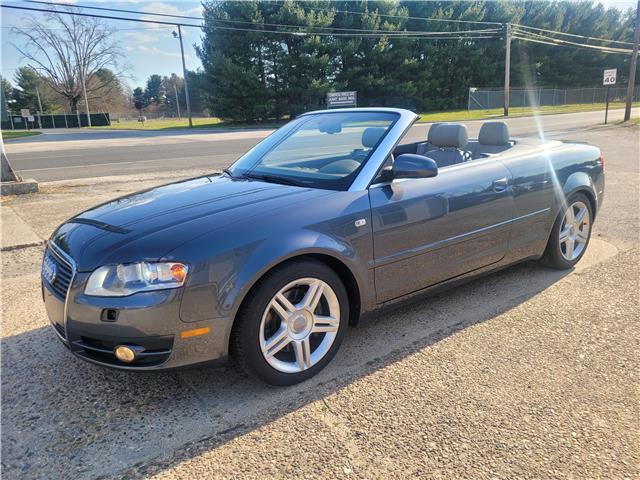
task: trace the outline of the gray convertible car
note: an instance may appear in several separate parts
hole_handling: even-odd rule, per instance
[[[327,365],[338,350],[348,325],[374,311],[525,260],[538,259],[555,268],[571,268],[584,255],[604,191],[604,160],[598,148],[584,144],[511,137],[504,122],[484,122],[477,138],[469,141],[465,125],[454,123],[435,124],[418,142],[402,141],[417,118],[411,111],[388,108],[362,108],[312,112],[299,116],[258,144],[224,172],[173,183],[119,198],[81,213],[58,227],[48,242],[42,266],[42,294],[55,333],[76,357],[99,365],[135,371],[154,371],[223,361],[231,353],[240,365],[270,384],[291,385],[311,377]]]

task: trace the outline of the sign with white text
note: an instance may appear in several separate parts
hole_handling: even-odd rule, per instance
[[[348,91],[346,92],[331,92],[327,93],[327,108],[344,107],[357,107],[357,91]]]
[[[603,84],[604,86],[608,86],[615,85],[616,84],[617,70],[618,69],[606,69],[604,70],[603,79]]]

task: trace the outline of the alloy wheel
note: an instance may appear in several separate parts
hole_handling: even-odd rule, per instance
[[[340,305],[336,294],[328,283],[316,278],[300,278],[287,284],[274,295],[264,311],[260,325],[259,338],[262,354],[271,367],[283,373],[296,373],[309,369],[320,361],[329,351],[337,335],[340,324]]]
[[[580,256],[586,247],[587,242],[589,238],[591,223],[588,207],[581,201],[576,201],[567,208],[561,226],[559,233],[559,243],[562,254],[565,259],[569,261],[573,261]]]

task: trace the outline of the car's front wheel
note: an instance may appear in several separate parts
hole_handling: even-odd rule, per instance
[[[348,322],[349,306],[347,293],[343,284],[335,272],[323,264],[312,260],[305,260],[287,264],[268,273],[251,292],[245,300],[236,320],[232,337],[232,352],[240,364],[268,383],[276,385],[291,385],[303,381],[319,372],[332,359],[340,345]]]
[[[544,263],[549,266],[560,269],[572,268],[584,255],[590,240],[593,217],[590,201],[584,194],[578,193],[567,199],[565,206],[559,214],[552,230],[543,259]]]

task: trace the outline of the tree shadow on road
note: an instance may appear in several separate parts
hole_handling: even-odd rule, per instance
[[[350,330],[340,351],[331,364],[317,376],[302,384],[287,388],[272,387],[241,375],[233,366],[162,373],[132,373],[105,369],[75,359],[57,340],[49,326],[2,339],[2,451],[4,478],[93,478],[104,475],[132,478],[145,475],[146,469],[162,470],[201,453],[214,449],[228,441],[285,415],[309,403],[323,398],[351,383],[463,329],[494,318],[551,286],[570,272],[549,270],[532,263],[526,263],[488,276],[434,297],[379,315]]]

